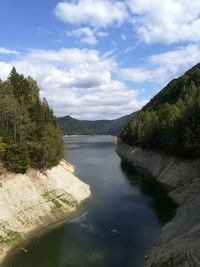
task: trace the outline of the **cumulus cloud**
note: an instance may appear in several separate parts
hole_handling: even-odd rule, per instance
[[[121,70],[121,72],[122,76],[129,80],[137,82],[143,82],[143,81],[151,79],[152,74],[151,70],[150,70],[143,68],[125,68]]]
[[[132,13],[132,21],[136,30],[138,34],[146,43],[151,43],[162,42],[168,44],[181,41],[191,41],[196,42],[200,40],[200,0],[190,1],[192,0],[167,0],[163,1],[157,0],[127,0],[127,4],[128,4]]]
[[[14,65],[17,69],[17,71],[26,75],[31,75],[38,83],[41,89],[41,97],[46,97],[58,116],[67,115],[71,115],[77,118],[86,119],[92,119],[113,118],[130,113],[141,108],[146,102],[137,100],[138,91],[129,89],[122,81],[112,79],[112,73],[116,71],[118,65],[107,55],[101,55],[97,50],[79,49],[68,49],[64,48],[57,51],[51,50],[30,50],[18,60],[9,62],[0,62],[0,77],[5,79]]]
[[[68,23],[82,25],[80,24],[85,24],[90,25],[96,27],[106,27],[114,23],[118,24],[122,24],[127,16],[126,5],[122,1],[104,0],[77,0],[79,1],[66,2],[62,2],[58,3],[55,9],[55,15],[61,20]]]
[[[55,14],[61,21],[73,24],[74,25],[80,25],[96,27],[106,27],[115,24],[120,25],[124,23],[133,23],[133,32],[137,32],[139,38],[143,41],[149,44],[159,42],[169,44],[179,42],[198,42],[200,39],[200,0],[193,1],[189,0],[167,0],[163,1],[157,0],[126,0],[122,1],[106,0],[77,0],[58,3],[55,9]],[[95,38],[88,41],[94,44],[95,42]]]
[[[173,51],[169,51],[165,53],[153,55],[149,57],[149,61],[153,64],[164,66],[169,69],[171,69],[176,72],[176,71],[180,70],[180,67],[183,66],[183,68],[187,68],[191,66],[200,62],[200,45],[194,44],[190,44],[184,47],[179,47]]]
[[[190,44],[185,47],[180,47],[172,51],[169,51],[165,53],[157,54],[148,57],[146,61],[147,61],[148,67],[134,68],[125,68],[121,70],[121,75],[126,79],[135,82],[145,82],[143,81],[155,82],[159,84],[162,84],[167,82],[171,79],[181,74],[189,68],[196,64],[200,62],[200,45],[194,44]]]
[[[167,81],[180,75],[194,65],[200,62],[200,45],[194,44],[190,44],[184,47],[178,47],[177,49],[160,54],[153,55],[148,58],[149,63],[154,67],[155,71],[156,74],[157,72],[157,79],[163,82]],[[158,76],[159,72],[161,75]]]
[[[164,82],[169,81],[170,78],[174,78],[174,76],[172,76],[177,74],[177,72],[173,72],[173,71],[168,69],[168,68],[156,65],[154,65],[151,69],[143,67],[139,68],[125,68],[121,70],[121,74],[124,79],[134,82],[144,82],[146,81],[155,83],[159,84],[163,84]]]
[[[104,37],[108,35],[106,32],[99,31],[96,29],[91,29],[88,27],[81,27],[83,28],[78,28],[74,30],[66,32],[68,36],[72,36],[78,38],[80,38],[80,41],[89,45],[95,45],[99,42],[98,41],[97,37]]]
[[[11,68],[12,68],[10,64],[5,62],[0,61],[0,79],[2,80],[6,80],[8,76],[9,72],[10,74]]]
[[[97,40],[95,34],[94,36],[94,31],[92,30],[88,27],[83,27],[85,28],[79,28],[75,30],[71,31],[67,33],[68,36],[72,36],[78,38],[80,38],[80,40],[83,44],[84,43],[91,45],[95,45],[97,44]]]
[[[8,49],[4,47],[0,47],[0,54],[7,54],[7,55],[11,54],[15,55],[19,55],[19,52],[15,50]]]

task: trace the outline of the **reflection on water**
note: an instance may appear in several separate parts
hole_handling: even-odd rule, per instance
[[[139,267],[144,266],[144,255],[157,243],[158,235],[160,231],[160,225],[170,219],[172,209],[170,201],[162,197],[161,188],[154,183],[150,182],[149,177],[143,178],[135,172],[129,165],[122,163],[115,151],[112,137],[95,137],[76,137],[64,138],[68,144],[69,154],[65,158],[76,166],[76,175],[91,186],[92,195],[87,204],[83,205],[73,218],[62,226],[54,230],[27,246],[28,253],[21,252],[6,263],[6,267],[118,267]]]
[[[156,182],[154,178],[146,175],[139,175],[136,169],[128,163],[124,161],[121,161],[121,168],[130,184],[130,185],[134,187],[137,186],[143,194],[148,195],[153,197],[151,203],[153,208],[155,212],[158,217],[160,224],[163,225],[169,221],[175,216],[177,205],[167,196],[167,192],[164,187],[163,187],[157,182]]]
[[[53,230],[46,235],[41,238],[35,238],[31,245],[25,247],[28,251],[27,253],[20,251],[16,251],[16,255],[8,262],[6,262],[4,266],[7,267],[38,267],[36,266],[45,267],[51,267],[60,266],[61,248],[62,241],[64,233],[64,229],[65,228],[61,227]],[[50,246],[48,245],[51,244]]]

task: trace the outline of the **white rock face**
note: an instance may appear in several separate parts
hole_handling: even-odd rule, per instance
[[[180,160],[158,153],[148,150],[144,150],[138,147],[132,147],[125,144],[122,144],[117,147],[117,152],[121,158],[129,162],[139,170],[150,174],[155,177],[157,181],[161,183],[167,187],[169,191],[169,196],[179,205],[175,217],[168,223],[162,227],[160,239],[160,246],[153,249],[149,259],[146,262],[145,266],[152,267],[154,266],[159,267],[167,266],[176,267],[196,267],[200,266],[200,255],[199,251],[200,247],[200,169],[200,159],[187,161]]]
[[[74,169],[72,165],[63,160],[62,160],[59,165],[48,170],[44,173],[31,169],[25,174],[14,174],[10,173],[0,176],[0,261],[2,261],[10,249],[11,249],[27,238],[29,234],[39,231],[60,220],[66,218],[71,212],[76,210],[77,206],[84,200],[90,196],[90,187],[78,179],[73,173]]]
[[[124,159],[131,163],[133,166],[137,167],[155,177],[156,177],[157,181],[171,188],[175,188],[184,184],[187,182],[200,176],[200,160],[190,161],[177,160],[176,158],[166,156],[166,155],[149,150],[145,150],[138,147],[129,146],[125,144],[120,144],[117,148],[116,152]]]

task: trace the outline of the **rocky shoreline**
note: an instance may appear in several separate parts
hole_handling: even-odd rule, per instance
[[[29,169],[26,174],[22,174],[6,173],[0,176],[0,263],[3,263],[5,260],[15,249],[20,247],[29,240],[34,238],[37,234],[41,234],[48,229],[56,226],[60,222],[65,220],[75,211],[76,211],[80,204],[90,196],[90,187],[81,181],[73,174],[74,170],[74,167],[66,161],[62,160],[59,165],[43,173],[33,169]]]
[[[166,266],[175,267],[196,267],[200,266],[200,255],[199,251],[200,245],[200,176],[200,160],[186,161],[180,160],[158,153],[149,150],[145,150],[138,147],[132,147],[125,144],[121,144],[117,146],[116,152],[122,159],[128,162],[141,172],[147,173],[156,178],[156,180],[168,189],[168,194],[178,205],[177,211],[175,217],[168,223],[163,226],[161,230],[160,243],[158,247],[153,248],[145,264],[148,267],[162,267]]]

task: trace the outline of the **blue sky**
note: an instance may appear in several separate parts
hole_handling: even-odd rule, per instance
[[[127,114],[139,109],[172,79],[180,75],[189,68],[200,61],[200,0],[193,1],[189,0],[115,0],[71,0],[66,1],[52,0],[33,1],[21,0],[0,0],[0,79],[6,79],[12,67],[16,67],[18,71],[26,76],[30,75],[36,79],[41,90],[41,97],[46,97],[57,116],[69,115],[81,119],[111,119]]]

